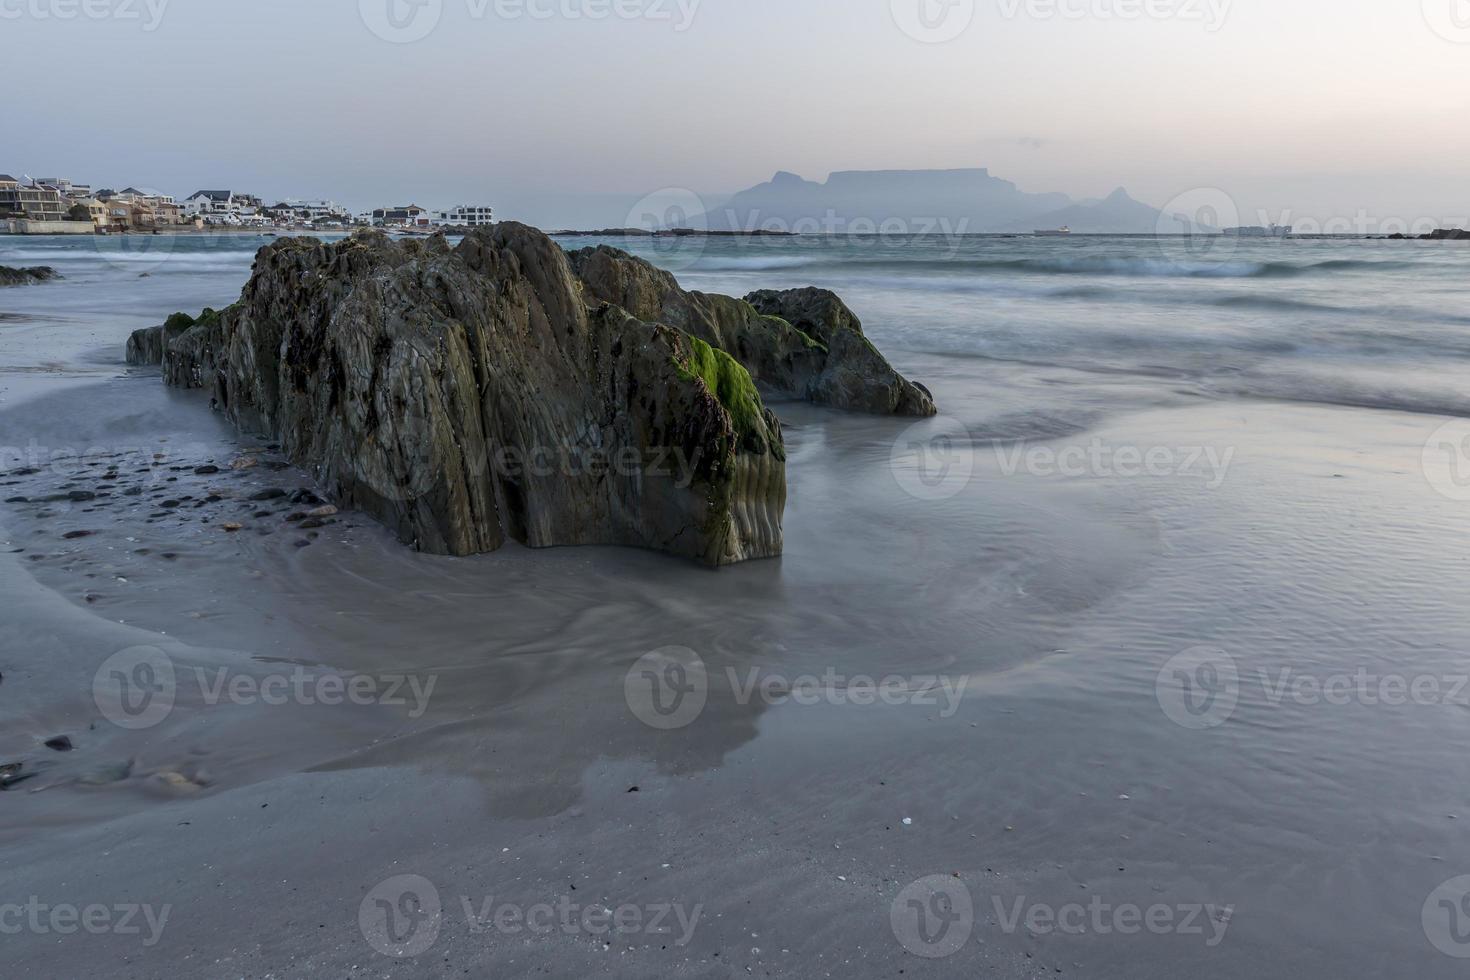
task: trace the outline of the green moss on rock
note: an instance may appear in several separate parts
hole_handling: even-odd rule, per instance
[[[759,426],[763,411],[760,397],[749,372],[728,354],[697,338],[686,337],[691,351],[689,358],[680,365],[681,376],[687,380],[700,379],[730,415],[736,432],[742,437],[755,431]]]

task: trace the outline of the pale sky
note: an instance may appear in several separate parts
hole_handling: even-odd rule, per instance
[[[269,197],[329,197],[359,209],[388,203],[493,204],[500,215],[552,225],[619,223],[627,205],[645,194],[677,186],[714,198],[791,170],[815,181],[845,169],[985,167],[1029,190],[1101,197],[1119,185],[1156,207],[1192,187],[1224,187],[1243,207],[1323,217],[1363,209],[1383,216],[1470,215],[1470,0],[419,0],[422,10],[403,0],[1,0],[0,171],[67,176],[102,186],[138,185],[181,196],[200,188],[231,188]],[[424,30],[428,35],[404,44],[382,39]],[[391,1],[402,31],[386,18]]]

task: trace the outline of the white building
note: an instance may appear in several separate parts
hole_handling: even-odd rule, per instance
[[[353,220],[351,212],[346,208],[330,200],[287,199],[272,210],[288,209],[295,220],[305,223],[333,223],[350,224]]]
[[[228,190],[199,190],[182,201],[183,213],[191,217],[202,217],[205,223],[227,225],[264,225],[270,222],[260,213],[261,203],[257,197],[247,194],[237,194]]]
[[[494,224],[493,208],[486,206],[466,206],[462,205],[451,209],[434,211],[431,215],[431,223],[436,226],[468,226],[473,227]]]

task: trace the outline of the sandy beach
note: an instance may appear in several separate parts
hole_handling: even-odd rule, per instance
[[[67,280],[0,294],[0,441],[8,455],[0,483],[0,580],[8,599],[0,664],[0,762],[25,764],[0,799],[0,904],[32,925],[4,936],[5,970],[19,976],[217,977],[682,976],[1458,976],[1422,921],[1435,889],[1470,870],[1462,826],[1470,810],[1456,770],[1468,702],[1453,692],[1470,632],[1463,605],[1464,509],[1424,478],[1423,446],[1447,416],[1202,395],[1192,382],[1062,365],[1030,368],[897,343],[896,317],[872,316],[870,332],[945,408],[921,438],[956,422],[970,435],[1032,428],[1032,439],[975,437],[959,446],[954,480],[925,481],[908,453],[913,423],[776,403],[787,429],[790,486],[785,557],[712,572],[668,556],[616,549],[505,550],[468,560],[416,555],[374,523],[345,510],[300,527],[317,486],[264,443],[236,435],[198,393],[173,391],[121,360],[127,333],[175,310],[228,302],[243,280],[240,260],[172,254],[144,280],[108,261],[69,268]],[[652,713],[636,693],[641,665],[680,661],[695,654],[705,700],[690,719]],[[1229,707],[1188,705],[1171,684],[1177,670],[1229,664],[1236,682]],[[1386,677],[1442,681],[1434,699],[1383,703],[1360,693]],[[167,705],[110,698],[116,671],[168,691]],[[1123,449],[1172,453],[1159,473],[1119,466]],[[1327,693],[1336,677],[1365,677],[1341,703]],[[969,903],[966,926],[944,929],[945,913]],[[937,931],[906,919],[909,908],[934,911]],[[1044,411],[1051,390],[1067,391],[1067,411]],[[715,287],[729,269],[685,274]],[[65,734],[72,752],[41,744]]]

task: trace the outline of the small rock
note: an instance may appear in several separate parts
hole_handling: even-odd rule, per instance
[[[71,740],[68,736],[62,735],[48,739],[43,743],[46,748],[61,752],[68,752],[73,751],[74,746]]]
[[[226,532],[231,533],[237,532],[242,529],[243,525],[234,522],[221,525]]]
[[[338,514],[338,509],[334,506],[329,504],[307,512],[307,517],[318,518],[332,516]]]
[[[93,491],[73,490],[67,493],[66,498],[74,502],[81,502],[90,501],[96,499],[96,495]]]
[[[286,496],[286,492],[278,488],[271,488],[254,493],[249,499],[252,501],[258,502],[278,499]]]
[[[196,467],[193,472],[197,475],[210,475],[217,474],[221,471],[219,467],[213,464]]]
[[[95,532],[88,530],[78,530],[65,533],[62,539],[71,540],[78,539],[90,536]]]

